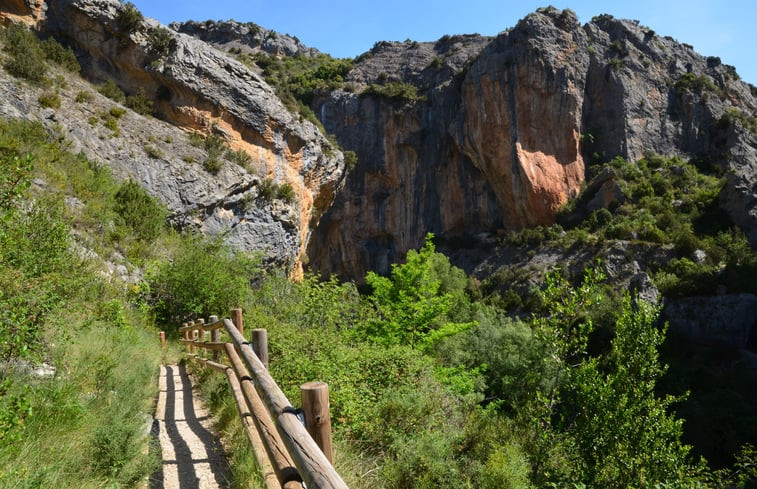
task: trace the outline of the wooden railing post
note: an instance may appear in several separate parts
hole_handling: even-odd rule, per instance
[[[231,310],[231,319],[233,323],[241,335],[244,336],[244,331],[243,318],[242,309],[236,308]]]
[[[211,332],[211,342],[218,342],[219,338],[219,330],[214,328]],[[214,349],[212,356],[214,361],[218,361],[220,358],[220,351]],[[212,324],[216,323],[218,320],[218,316],[212,315],[209,319],[209,323]]]
[[[199,318],[198,320],[197,318],[197,325],[201,328],[197,330],[196,329],[197,334],[196,341],[200,342],[204,342],[205,340],[205,336],[206,336],[205,332],[202,328],[204,325],[204,320],[203,318]],[[206,351],[202,348],[200,351],[203,353]]]
[[[329,462],[333,464],[333,450],[331,428],[328,386],[325,382],[309,382],[301,385],[301,396],[302,408],[305,418],[306,429],[324,454]]]
[[[196,341],[196,330],[192,330],[188,332],[189,337],[187,338],[193,342]],[[190,343],[189,346],[190,353],[194,353],[194,345]],[[189,321],[188,326],[194,326],[195,322],[192,320],[193,321]]]
[[[188,335],[187,331],[182,331],[181,334],[182,339],[186,340],[188,339]],[[186,328],[188,325],[187,321],[181,324],[180,330],[182,328]],[[185,345],[185,349],[186,351],[186,347]]]
[[[252,334],[251,337],[253,345],[253,350],[267,370],[269,367],[268,346],[267,339],[267,329],[257,328],[252,330]]]

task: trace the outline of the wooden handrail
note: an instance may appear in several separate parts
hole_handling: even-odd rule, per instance
[[[224,319],[224,325],[227,332],[235,343],[244,362],[252,374],[256,390],[265,404],[288,451],[308,488],[331,489],[347,489],[347,486],[302,424],[297,416],[297,411],[291,404],[255,354],[251,346],[239,332],[230,319]]]
[[[331,444],[330,421],[328,410],[328,389],[325,383],[310,383],[303,385],[301,391],[305,417],[308,422],[307,429],[301,419],[303,412],[294,408],[267,371],[267,338],[265,330],[253,329],[254,344],[245,340],[239,329],[243,324],[241,309],[233,309],[233,319],[219,319],[212,315],[208,325],[201,319],[184,324],[178,329],[182,334],[181,343],[188,345],[191,353],[198,347],[213,351],[213,361],[194,354],[189,355],[208,367],[226,374],[235,397],[242,422],[262,470],[268,472],[267,467],[272,467],[282,489],[301,489],[303,480],[308,489],[349,489],[331,464]],[[223,327],[234,343],[219,342],[219,331]],[[221,351],[225,351],[232,367],[217,362]],[[261,439],[265,454],[259,454],[260,446],[255,439]],[[211,341],[204,341],[206,331],[211,331]],[[253,424],[257,430],[255,437],[249,432]],[[266,486],[270,483],[268,475],[264,475]]]

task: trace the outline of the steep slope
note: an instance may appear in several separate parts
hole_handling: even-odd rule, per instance
[[[739,81],[733,68],[696,54],[691,48],[660,36],[634,22],[601,16],[582,27],[572,12],[546,7],[524,18],[516,27],[493,38],[444,38],[436,43],[377,43],[371,52],[361,56],[345,81],[353,91],[337,90],[317,98],[313,108],[329,132],[335,133],[342,147],[357,152],[360,164],[349,176],[345,188],[318,227],[307,251],[314,269],[360,279],[369,268],[386,272],[388,264],[401,258],[408,249],[419,246],[426,231],[457,238],[554,222],[557,209],[579,190],[585,177],[584,164],[605,161],[619,155],[634,161],[648,152],[693,158],[724,171],[728,179],[721,201],[730,218],[747,232],[753,243],[757,241],[757,145],[753,128],[757,107],[754,87]]]
[[[286,109],[265,82],[244,66],[200,41],[164,28],[153,19],[142,19],[140,14],[115,0],[68,0],[47,3],[44,31],[75,48],[87,78],[97,82],[113,81],[128,94],[142,96],[154,103],[156,115],[185,131],[220,137],[229,149],[246,153],[247,168],[226,166],[217,176],[200,170],[170,149],[162,154],[145,155],[141,152],[111,151],[108,163],[121,175],[133,178],[166,203],[174,213],[172,220],[181,226],[193,225],[211,233],[227,233],[227,240],[236,247],[263,252],[270,262],[299,268],[299,258],[307,243],[314,209],[327,209],[341,185],[344,168],[342,156],[313,124],[301,120]],[[285,202],[264,202],[262,186],[277,188],[289,184],[294,192],[294,209]],[[85,152],[102,158],[101,144],[86,137],[75,139]],[[148,132],[154,125],[145,120],[143,139],[152,136]],[[64,127],[82,126],[74,119],[61,122]],[[122,142],[113,142],[112,146],[120,150]]]

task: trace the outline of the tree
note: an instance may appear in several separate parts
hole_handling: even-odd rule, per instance
[[[438,263],[433,242],[433,234],[428,233],[424,245],[419,251],[412,250],[408,252],[406,264],[393,264],[390,277],[384,277],[372,272],[367,273],[366,282],[374,289],[370,297],[379,315],[379,319],[368,321],[365,327],[364,333],[375,340],[388,344],[398,344],[405,343],[415,348],[427,349],[442,338],[465,330],[473,326],[474,322],[449,322],[448,314],[454,306],[453,294],[441,291],[442,281],[434,271],[434,265]]]
[[[659,308],[625,294],[620,315],[615,325],[615,334],[608,352],[592,357],[586,352],[593,326],[587,313],[600,299],[597,284],[604,277],[595,270],[588,270],[580,287],[572,287],[558,273],[548,274],[546,288],[541,294],[548,314],[533,320],[533,325],[544,350],[543,378],[525,411],[533,431],[534,483],[541,484],[568,479],[578,479],[589,487],[651,487],[659,483],[687,480],[695,470],[688,460],[689,447],[681,443],[682,423],[667,411],[678,399],[671,396],[659,397],[655,395],[655,385],[667,369],[660,363],[658,350],[665,337],[665,327],[658,327]],[[556,447],[571,458],[562,472],[553,465]]]

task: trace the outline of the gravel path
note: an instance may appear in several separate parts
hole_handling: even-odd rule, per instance
[[[195,489],[230,488],[228,467],[219,440],[213,429],[209,414],[198,397],[193,392],[191,382],[183,365],[167,365],[160,368],[159,386],[160,388],[157,411],[155,416],[162,455],[162,467],[152,479],[150,489]]]

